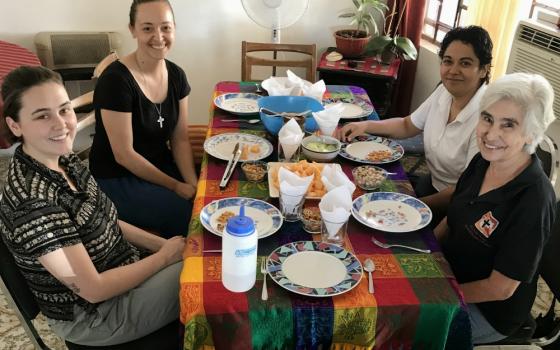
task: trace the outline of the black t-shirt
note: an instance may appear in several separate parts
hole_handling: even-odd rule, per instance
[[[133,148],[156,167],[162,169],[164,165],[173,162],[173,157],[167,143],[170,139],[177,123],[179,114],[179,101],[190,93],[190,87],[184,72],[178,65],[166,60],[166,65],[168,72],[168,93],[161,105],[152,103],[144,94],[127,67],[119,61],[114,62],[106,68],[100,77],[96,85],[93,101],[95,112],[96,125],[95,135],[90,153],[90,169],[95,178],[111,178],[128,176],[132,175],[127,169],[118,164],[115,160],[100,113],[101,109],[111,110],[132,113]],[[161,114],[164,119],[160,127],[158,111],[161,107]]]
[[[500,188],[478,195],[489,163],[479,153],[473,159],[459,180],[448,210],[449,235],[442,247],[446,258],[460,284],[488,278],[494,269],[510,278],[521,282],[512,296],[506,300],[478,303],[477,305],[487,320],[496,330],[505,335],[510,335],[525,321],[528,316],[536,294],[537,268],[554,219],[555,198],[554,191],[549,180],[544,173],[537,157],[532,155],[531,164],[514,179]]]

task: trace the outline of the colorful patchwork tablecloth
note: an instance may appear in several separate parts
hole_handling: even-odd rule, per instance
[[[367,227],[350,218],[346,246],[362,263],[367,258],[372,258],[376,266],[374,275],[375,294],[369,294],[366,275],[357,287],[346,293],[332,297],[316,298],[297,294],[287,291],[269,279],[268,284],[269,300],[261,301],[262,273],[258,272],[256,285],[247,293],[233,293],[224,288],[221,281],[221,253],[203,253],[203,250],[221,249],[221,238],[203,229],[199,216],[203,207],[214,200],[230,197],[247,197],[261,199],[278,206],[278,198],[269,198],[268,182],[252,183],[247,181],[238,166],[224,191],[220,190],[219,183],[227,162],[205,154],[188,235],[180,288],[181,321],[185,326],[184,349],[212,348],[221,349],[407,349],[470,349],[470,326],[456,281],[431,230],[427,228],[411,233],[383,233]],[[290,242],[305,240],[321,240],[318,235],[313,236],[303,230],[300,222],[285,223],[280,230],[269,237],[259,240],[258,250],[259,260],[264,259],[277,247]],[[221,122],[222,119],[238,117],[212,107],[208,136],[229,132],[241,132],[255,134],[266,138],[275,144],[274,138],[266,133],[260,123],[253,125]],[[399,161],[382,167],[396,174],[383,184],[382,191],[393,191],[415,195]],[[399,249],[382,249],[370,243],[372,235],[382,241],[403,243],[433,250],[433,254],[419,254]],[[246,83],[223,82],[216,85],[215,95],[228,92],[254,91],[254,84]],[[353,94],[368,98],[362,88],[354,87],[327,86],[329,93]],[[339,157],[335,160],[352,179],[351,170],[356,164]],[[274,151],[267,161],[276,161]],[[357,189],[354,197],[364,193]]]

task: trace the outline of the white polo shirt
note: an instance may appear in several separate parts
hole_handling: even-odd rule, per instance
[[[420,107],[411,114],[411,121],[418,128],[424,131],[423,137],[425,154],[428,168],[431,173],[432,185],[439,191],[456,184],[459,177],[466,168],[473,156],[479,151],[476,139],[475,128],[478,122],[480,112],[479,107],[480,100],[486,88],[486,84],[482,85],[468,103],[460,112],[453,122],[447,123],[452,100],[452,96],[441,83],[436,89]]]

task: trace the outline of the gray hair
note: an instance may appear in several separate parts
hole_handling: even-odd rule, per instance
[[[541,141],[547,128],[555,119],[553,108],[554,94],[553,88],[547,80],[542,76],[537,74],[521,73],[513,73],[501,77],[490,84],[481,99],[480,106],[481,111],[485,110],[495,103],[501,100],[507,100],[516,104],[522,109],[523,117],[522,124],[526,135],[532,138],[531,144],[526,144],[524,150],[530,154],[534,153],[536,148]]]

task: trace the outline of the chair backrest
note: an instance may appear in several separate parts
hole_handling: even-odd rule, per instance
[[[195,166],[200,166],[205,151],[203,145],[207,135],[208,129],[208,125],[189,125],[188,130],[189,138],[193,155]]]
[[[543,169],[548,176],[554,189],[557,200],[560,200],[560,152],[559,148],[560,142],[560,120],[555,120],[548,128],[544,136],[543,140],[537,148],[536,153],[542,163]]]
[[[308,45],[304,44],[286,44],[264,43],[258,43],[242,41],[242,55],[241,80],[248,81],[254,80],[252,77],[252,66],[264,66],[273,67],[273,76],[275,75],[276,67],[300,67],[306,69],[306,80],[313,82],[316,80],[316,45],[312,44]],[[299,60],[295,59],[277,59],[277,52],[286,52],[302,54],[304,58]],[[253,52],[272,52],[274,58],[263,58],[250,55]]]
[[[36,317],[40,311],[37,303],[29,288],[25,279],[19,270],[11,253],[6,246],[0,237],[0,287],[7,300],[9,305],[14,311],[26,333],[32,342],[36,349],[48,349],[39,335],[32,322]]]
[[[116,52],[112,52],[104,58],[98,63],[93,72],[92,79],[98,78],[105,69],[113,62],[119,58]],[[93,90],[84,94],[73,99],[71,102],[74,109],[87,105],[93,104]],[[95,120],[95,115],[93,111],[91,111],[84,116],[79,118],[77,125],[77,132],[85,128],[90,125],[94,124]]]

